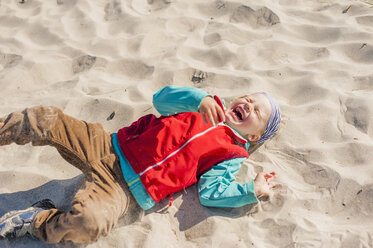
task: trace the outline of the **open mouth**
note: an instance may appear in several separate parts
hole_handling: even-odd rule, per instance
[[[235,114],[238,119],[238,120],[242,121],[243,120],[243,116],[241,112],[240,112],[238,108],[234,108],[236,109],[233,109],[233,113]]]

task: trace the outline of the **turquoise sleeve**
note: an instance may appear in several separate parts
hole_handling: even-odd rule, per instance
[[[153,104],[157,111],[162,115],[170,115],[182,112],[198,112],[200,104],[203,98],[209,95],[201,89],[193,87],[170,86],[166,86],[156,92],[153,96]]]
[[[253,180],[243,184],[234,182],[235,176],[241,167],[241,163],[247,158],[237,158],[228,160],[215,165],[200,177],[198,184],[199,199],[202,205],[210,207],[240,207],[249,204],[258,202],[255,192]]]

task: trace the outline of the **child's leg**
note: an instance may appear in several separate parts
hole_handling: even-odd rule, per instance
[[[33,234],[40,239],[48,243],[57,243],[63,240],[70,240],[79,243],[90,243],[96,241],[101,235],[106,236],[108,233],[116,224],[121,215],[126,212],[129,204],[129,200],[133,200],[128,189],[123,190],[123,188],[115,182],[105,172],[101,171],[97,173],[92,171],[91,179],[85,181],[83,186],[77,193],[73,199],[71,211],[65,212],[56,209],[41,211],[35,218],[33,228]],[[100,171],[103,165],[93,163],[92,167]]]
[[[64,114],[62,111],[55,107],[51,107],[37,106],[39,107],[28,108],[21,112],[14,112],[4,117],[0,118],[0,146],[15,143],[21,145],[31,142],[33,146],[47,145],[54,146],[63,157],[69,162],[84,172],[88,168],[87,162],[98,160],[105,156],[111,150],[111,143],[107,141],[109,134],[104,131],[101,124],[97,123],[88,123],[76,119]]]
[[[118,160],[111,143],[111,136],[103,130],[102,125],[95,123],[87,123],[66,115],[60,110],[54,107],[33,107],[20,112],[15,112],[0,119],[0,146],[12,143],[25,144],[30,142],[34,145],[53,145],[65,159],[84,173],[85,181],[83,186],[76,195],[72,203],[72,210],[66,213],[56,209],[46,210],[37,214],[33,225],[33,232],[35,236],[49,243],[56,243],[63,239],[78,242],[93,242],[101,235],[105,235],[116,223],[119,217],[123,215],[128,207],[129,200],[133,198],[129,192],[122,176]]]

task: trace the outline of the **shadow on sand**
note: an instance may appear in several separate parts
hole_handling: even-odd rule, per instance
[[[174,194],[173,196],[176,200],[176,198],[182,197],[182,202],[174,216],[178,219],[180,231],[186,231],[191,228],[197,225],[210,217],[217,216],[225,217],[230,218],[237,218],[248,215],[256,211],[255,204],[251,204],[238,208],[219,208],[205,207],[201,205],[198,198],[198,194],[197,185],[193,185],[186,190]],[[169,203],[169,198],[167,197],[151,210],[146,211],[146,215],[154,212],[160,213],[167,212],[167,208]]]
[[[51,199],[59,209],[66,211],[70,210],[70,204],[75,194],[82,184],[84,180],[83,175],[79,175],[71,179],[61,180],[52,180],[38,187],[26,191],[22,191],[11,193],[0,194],[0,216],[12,210],[23,209],[27,208],[33,203],[39,200],[47,198]],[[252,213],[255,205],[249,205],[239,208],[208,208],[201,205],[198,198],[197,186],[194,185],[183,191],[174,194],[174,199],[182,197],[182,202],[178,209],[174,215],[178,221],[180,231],[186,231],[202,222],[212,216],[218,216],[232,218],[238,218]],[[70,242],[63,242],[58,244],[52,245],[27,237],[11,240],[0,240],[0,247],[8,248],[40,248],[65,247],[77,248],[86,247],[86,245],[81,245]],[[146,215],[154,212],[167,214],[168,210],[169,198],[167,197],[151,209],[145,212]],[[119,220],[118,225],[124,225],[132,223],[137,220],[141,219],[143,211],[139,208],[135,211],[128,214],[133,217],[126,221],[127,217]]]
[[[25,209],[35,202],[42,199],[48,198],[52,200],[58,208],[65,211],[69,210],[71,202],[75,194],[82,184],[84,180],[84,176],[81,174],[71,179],[61,180],[52,180],[38,187],[26,191],[22,191],[11,193],[0,194],[0,216],[12,210]],[[51,245],[29,237],[25,237],[13,240],[0,240],[0,247],[5,248],[36,248],[67,247],[71,247],[75,248],[80,247],[85,247],[85,245],[76,245],[70,242],[65,242],[55,245]]]

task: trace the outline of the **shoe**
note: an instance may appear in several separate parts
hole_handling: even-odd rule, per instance
[[[41,211],[49,209],[56,208],[53,202],[49,199],[44,199],[35,203],[30,207],[24,210],[17,210],[11,211],[7,213],[0,218],[0,239],[6,239],[4,238],[11,239],[21,237],[27,235],[29,235],[33,237],[32,232],[32,224],[35,217]]]

